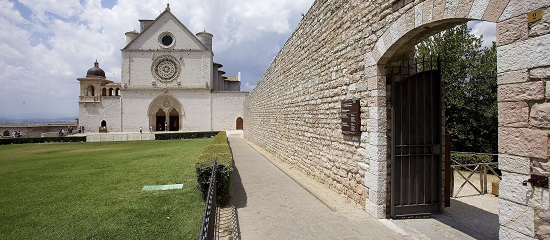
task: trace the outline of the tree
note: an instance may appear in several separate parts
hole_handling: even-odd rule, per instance
[[[453,151],[494,153],[498,151],[498,128],[497,93],[496,46],[494,42],[490,48],[481,47],[482,37],[475,37],[465,23],[461,25],[434,35],[416,46],[415,58],[417,62],[427,59],[437,59],[438,55],[441,60],[442,82],[444,89],[446,124],[446,131],[451,135]]]

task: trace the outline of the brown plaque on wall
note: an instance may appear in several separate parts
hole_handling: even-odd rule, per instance
[[[360,108],[360,103],[359,99],[354,100],[342,101],[341,106],[341,119],[342,133],[345,135],[360,136],[361,134]]]

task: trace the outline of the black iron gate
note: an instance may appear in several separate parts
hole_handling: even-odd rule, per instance
[[[422,215],[427,215],[439,212],[441,207],[442,190],[441,183],[441,89],[441,70],[430,70],[415,74],[399,81],[395,77],[392,81],[392,150],[391,173],[391,217],[398,217]]]

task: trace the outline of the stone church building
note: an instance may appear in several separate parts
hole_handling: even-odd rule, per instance
[[[243,103],[247,93],[240,91],[240,76],[224,76],[225,72],[219,69],[223,66],[213,61],[212,40],[213,35],[207,32],[192,33],[170,12],[169,6],[154,20],[140,20],[140,32],[132,31],[126,33],[126,45],[122,50],[121,84],[107,79],[97,60],[87,72],[86,77],[80,79],[79,116],[79,126],[84,127],[86,132],[137,132],[141,127],[145,132],[151,128],[154,131],[201,131],[242,129]]]

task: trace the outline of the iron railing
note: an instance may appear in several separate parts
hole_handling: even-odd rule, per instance
[[[207,239],[209,240],[214,239],[215,227],[216,216],[217,202],[217,189],[216,178],[217,162],[216,158],[213,164],[211,176],[209,186],[205,203],[205,207],[199,236],[199,240],[203,240]]]

